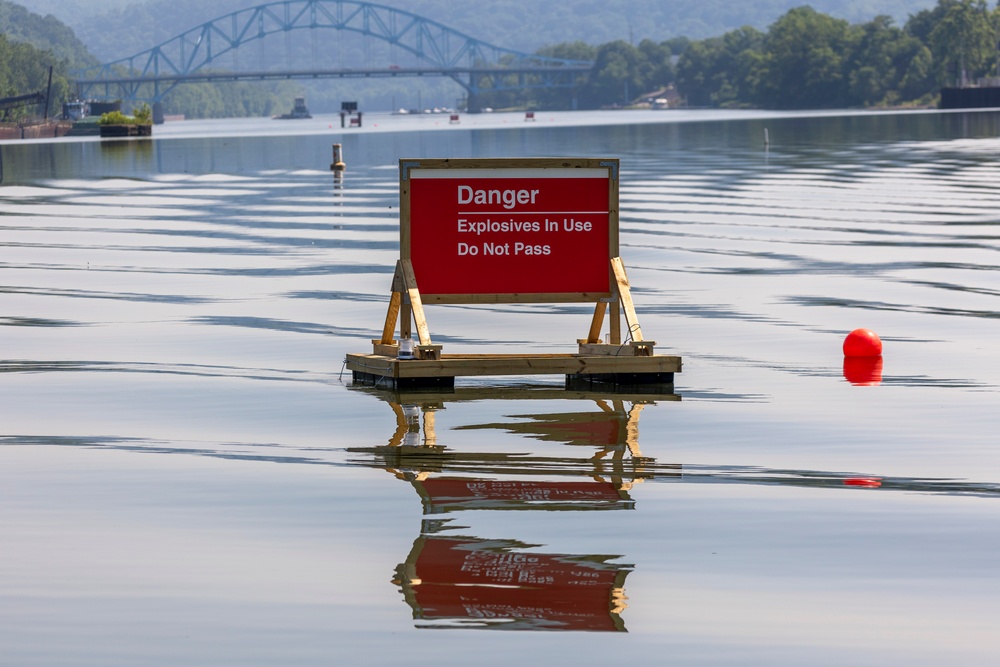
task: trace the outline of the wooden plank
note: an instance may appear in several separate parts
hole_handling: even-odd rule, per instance
[[[612,296],[612,292],[584,292],[580,293],[512,293],[490,294],[444,294],[422,295],[422,303],[427,304],[494,304],[517,303],[591,303],[604,299],[608,299]]]
[[[636,341],[643,341],[642,334],[630,292],[630,287],[625,270],[624,265],[620,257],[612,257],[611,263],[618,288],[620,300],[624,309],[626,322],[631,340]]]
[[[440,359],[442,347],[441,345],[416,345],[414,351],[415,357],[418,359]]]
[[[517,375],[550,374],[594,374],[679,372],[681,358],[667,355],[648,357],[580,357],[571,355],[562,358],[515,357],[511,358],[478,358],[474,359],[449,357],[438,360],[416,360],[399,362],[393,376],[401,378],[411,377]]]
[[[391,289],[392,292],[399,292],[401,293],[406,291],[406,286],[403,273],[401,260],[397,260],[395,265]]]
[[[616,345],[622,344],[620,309],[620,302],[617,297],[609,306],[610,314],[610,324],[609,328],[610,334],[610,343]]]
[[[456,386],[450,389],[437,391],[430,389],[411,390],[395,388],[379,388],[367,386],[354,386],[354,390],[373,394],[388,402],[416,404],[427,410],[445,409],[447,403],[506,400],[515,401],[552,400],[585,400],[598,402],[608,397],[608,392],[573,390],[560,387],[538,386]],[[615,394],[615,397],[633,404],[640,403],[654,404],[661,401],[680,401],[682,396],[652,391],[647,393],[643,392]]]
[[[394,357],[398,357],[399,346],[394,342],[391,344],[383,344],[378,339],[373,342],[373,354],[380,356]]]
[[[401,306],[399,323],[400,339],[410,339],[412,336],[412,309],[410,304],[406,303],[404,298],[404,302]]]
[[[587,343],[602,343],[601,331],[603,324],[605,313],[607,309],[607,303],[604,301],[598,301],[595,306],[595,310],[588,335]]]
[[[550,374],[676,373],[681,371],[682,361],[680,357],[671,355],[656,355],[649,357],[582,356],[569,354],[563,355],[444,355],[438,360],[405,360],[365,354],[347,354],[347,369],[388,377],[405,378],[430,377],[487,376]]]
[[[364,372],[387,377],[393,377],[394,369],[399,365],[395,357],[360,353],[350,353],[345,356],[346,366],[349,370]]]
[[[408,178],[404,179],[402,172],[404,168],[401,162],[400,169],[400,184],[399,201],[400,207],[399,216],[400,238],[400,259],[411,259],[410,247],[411,245],[411,236],[410,229],[411,223],[410,186],[411,182]]]
[[[413,271],[412,263],[408,260],[400,260],[404,281],[407,287],[407,293],[409,297],[410,305],[416,325],[419,342],[422,345],[433,345],[424,313],[420,294],[417,285],[415,275]]]
[[[632,348],[634,356],[653,356],[654,354],[655,341],[648,341],[645,340],[641,341],[633,341],[629,343],[629,347]]]
[[[421,169],[465,169],[488,168],[547,168],[556,169],[579,168],[604,168],[611,160],[617,164],[618,160],[610,158],[525,158],[520,158],[415,158],[411,162],[418,162]],[[405,159],[401,162],[410,162],[411,160]]]
[[[620,189],[618,176],[619,170],[619,161],[615,158],[613,161],[605,160],[600,160],[606,163],[613,162],[614,166],[609,172],[609,178],[608,182],[609,192],[609,217],[608,221],[609,225],[609,253],[610,257],[616,257],[620,255],[619,238],[619,227],[620,223],[619,206]]]
[[[584,343],[579,345],[578,354],[582,356],[637,356],[636,347],[629,345],[615,345],[600,343],[593,344],[589,343]]]
[[[394,334],[400,311],[402,296],[400,291],[392,291],[380,343],[384,345],[391,345],[394,341]]]

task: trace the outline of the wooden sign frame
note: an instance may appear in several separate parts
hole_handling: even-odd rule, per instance
[[[400,160],[400,259],[412,262],[415,277],[420,283],[423,303],[509,303],[592,302],[613,297],[615,284],[608,262],[619,254],[619,160],[610,158],[504,158],[496,159],[442,159]],[[463,202],[455,200],[453,185],[465,182],[482,184],[492,181],[516,188],[474,191],[509,196],[506,202],[487,200],[482,207],[468,202],[464,208],[479,208],[474,212],[459,210]],[[535,229],[463,234],[464,215],[489,220],[490,214],[511,220],[492,221],[493,225],[535,224]],[[507,257],[459,257],[456,244],[478,250],[477,241],[482,245],[484,256],[493,245],[506,250]],[[463,291],[462,285],[482,283],[516,283],[521,289],[506,289]],[[511,257],[511,242],[530,251],[532,247],[552,255],[543,257]],[[594,230],[559,231],[566,223],[607,227],[605,239]],[[453,266],[452,286],[445,278],[429,280],[432,268]],[[435,194],[420,196],[415,190],[436,186]],[[596,192],[595,179],[606,181],[606,192]],[[577,221],[573,215],[595,216],[595,220]],[[547,223],[555,223],[557,232],[549,232]],[[493,280],[484,273],[493,271]]]
[[[594,302],[595,312],[586,338],[578,339],[580,354],[622,356],[621,308],[628,327],[629,356],[652,357],[654,341],[644,341],[633,304],[624,264],[619,256],[618,159],[582,158],[503,159],[444,159],[400,160],[400,257],[394,272],[390,300],[381,338],[373,341],[374,355],[397,356],[400,344],[393,338],[398,321],[401,340],[410,340],[414,322],[419,341],[414,352],[417,359],[441,359],[441,345],[433,345],[423,308],[424,304]],[[530,289],[515,291],[496,290],[420,289],[415,265],[414,248],[435,248],[436,233],[453,240],[455,225],[461,234],[463,221],[457,218],[455,202],[444,203],[448,195],[447,187],[461,180],[479,184],[494,178],[508,186],[513,181],[531,185],[533,177],[562,189],[563,201],[571,201],[577,194],[584,203],[586,220],[576,221],[574,216],[558,222],[556,232],[581,233],[575,240],[591,263],[579,267],[584,276],[581,282],[597,289]],[[414,183],[426,178],[440,181],[437,187],[428,189],[419,205],[442,204],[439,210],[418,212],[425,237],[418,243],[414,243]],[[541,186],[502,190],[506,209],[513,215],[516,204],[540,203]],[[482,203],[494,207],[500,200],[500,190],[476,190],[470,186],[468,192],[458,191],[458,205],[467,193],[469,202],[482,191]],[[527,209],[530,216],[572,214],[574,210],[547,210],[545,205]],[[602,341],[601,330],[610,305],[610,340]],[[575,275],[567,280],[558,272],[557,284],[574,284]],[[446,279],[467,281],[468,276],[447,275]],[[594,187],[596,179],[606,184],[606,192]],[[426,281],[439,288],[442,284],[440,277]],[[595,244],[593,232],[608,234]],[[494,223],[511,225],[517,221],[512,218]],[[435,249],[433,261],[445,261]],[[519,284],[525,284],[525,275],[518,275]],[[537,226],[528,232],[538,234],[541,230]],[[499,193],[494,202],[490,193]]]

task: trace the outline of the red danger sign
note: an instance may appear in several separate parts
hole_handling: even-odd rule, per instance
[[[461,301],[465,300],[532,301],[545,294],[552,300],[591,300],[610,293],[609,259],[617,253],[617,161],[567,166],[531,166],[531,160],[474,161],[474,166],[462,166],[460,160],[416,162],[402,169],[401,195],[405,197],[403,208],[402,257],[410,259],[424,301]]]

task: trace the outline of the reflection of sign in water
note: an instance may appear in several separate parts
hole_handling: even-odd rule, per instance
[[[656,462],[642,455],[637,441],[639,415],[646,403],[634,402],[627,410],[623,399],[608,400],[577,392],[534,390],[526,393],[508,390],[519,398],[588,398],[595,401],[600,410],[559,413],[517,415],[503,422],[459,426],[457,430],[499,429],[536,439],[597,448],[593,453],[568,452],[564,455],[538,455],[516,452],[462,452],[438,445],[435,413],[444,408],[444,395],[415,394],[404,397],[393,392],[383,396],[396,415],[396,429],[387,447],[351,448],[350,452],[374,455],[367,465],[382,466],[398,478],[410,482],[421,498],[425,514],[438,514],[460,510],[502,509],[507,510],[615,510],[635,508],[628,490],[647,476],[646,467]],[[461,400],[480,397],[473,390],[463,389],[457,397]]]
[[[350,449],[356,464],[380,467],[412,485],[421,499],[425,518],[420,534],[394,579],[421,628],[468,628],[528,630],[624,631],[625,580],[632,566],[608,562],[620,556],[538,553],[543,545],[451,535],[448,513],[471,510],[550,511],[634,510],[635,504],[628,493],[635,483],[642,481],[655,460],[642,456],[637,440],[639,415],[651,397],[631,396],[632,405],[626,409],[625,398],[561,390],[504,388],[503,399],[572,399],[594,401],[598,409],[511,416],[500,422],[460,426],[466,441],[471,429],[498,429],[522,436],[522,441],[566,443],[570,449],[545,447],[546,451],[456,451],[439,443],[436,416],[448,400],[455,402],[499,398],[474,388],[461,388],[444,394],[433,393],[377,392],[395,413],[395,431],[386,446]],[[659,474],[680,475],[676,467],[659,466]]]
[[[607,401],[596,400],[602,411],[595,411],[543,414],[511,415],[509,418],[527,420],[522,422],[490,423],[462,426],[455,430],[499,429],[512,433],[521,434],[540,440],[584,446],[611,447],[626,445],[634,456],[642,456],[637,443],[639,415],[646,403],[635,403],[627,410],[622,400]]]
[[[424,513],[433,514],[454,510],[483,509],[583,509],[587,510],[606,509],[631,509],[635,506],[623,484],[603,481],[562,481],[540,480],[482,479],[460,477],[429,477],[412,482],[424,501]]]
[[[417,627],[466,627],[541,630],[625,631],[619,614],[625,607],[623,585],[631,566],[607,563],[618,556],[577,556],[513,550],[527,546],[512,542],[464,537],[448,537],[422,535],[416,541],[406,562],[399,566],[397,580],[416,619],[427,622]]]

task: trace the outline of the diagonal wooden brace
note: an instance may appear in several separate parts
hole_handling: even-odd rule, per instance
[[[643,341],[641,330],[630,292],[630,286],[621,257],[615,257],[610,259],[610,273],[614,286],[612,299],[597,301],[586,343],[597,344],[602,344],[601,331],[610,300],[611,310],[610,315],[611,343],[617,345],[621,344],[621,333],[619,303],[624,311],[629,334],[633,342],[639,342]]]
[[[615,278],[620,302],[623,308],[629,335],[632,341],[637,342],[643,341],[642,333],[630,292],[630,287],[623,262],[620,257],[615,257],[611,259],[611,266]]]
[[[393,334],[401,314],[405,321],[400,322],[400,328],[401,336],[408,337],[411,313],[416,326],[420,345],[432,345],[419,291],[417,287],[415,275],[410,260],[402,259],[397,261],[392,284],[392,291],[386,318],[383,329],[381,343],[387,345],[393,343]]]

